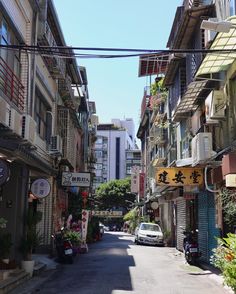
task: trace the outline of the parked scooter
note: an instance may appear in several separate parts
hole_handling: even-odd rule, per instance
[[[71,241],[64,236],[64,228],[61,228],[61,231],[58,232],[53,235],[52,236],[52,237],[54,240],[56,248],[58,258],[60,262],[64,262],[72,264],[73,262],[73,247]]]
[[[185,257],[186,260],[189,264],[194,265],[197,263],[198,259],[201,255],[201,254],[199,250],[198,245],[196,238],[196,233],[198,232],[197,228],[195,231],[185,231],[184,229],[183,233],[185,236],[184,240],[183,241],[183,246]]]

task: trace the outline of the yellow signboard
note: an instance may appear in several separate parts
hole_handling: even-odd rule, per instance
[[[173,168],[161,168],[157,169],[156,178],[156,183],[157,185],[166,186],[191,186],[202,185],[204,181],[203,170],[200,168],[193,168],[175,167]]]

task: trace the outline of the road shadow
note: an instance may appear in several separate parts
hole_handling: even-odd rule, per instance
[[[83,269],[79,274],[82,276],[79,293],[111,294],[115,290],[122,290],[131,291],[133,290],[129,268],[136,265],[132,256],[128,255],[128,250],[133,243],[130,237],[126,234],[122,232],[108,232],[103,235],[102,240],[93,244],[89,244],[89,252],[83,255],[78,262]],[[92,280],[87,278],[92,275]]]
[[[135,266],[134,257],[128,254],[128,250],[133,243],[133,238],[126,233],[120,232],[108,232],[103,235],[102,240],[88,245],[88,253],[80,254],[76,258],[74,264],[70,265],[62,265],[55,275],[39,288],[38,287],[37,292],[46,294],[53,293],[61,293],[100,294],[110,294],[117,290],[129,291],[133,291],[131,277],[129,268]]]

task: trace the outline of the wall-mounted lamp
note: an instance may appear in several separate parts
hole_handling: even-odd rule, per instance
[[[210,30],[218,32],[222,32],[227,33],[229,32],[231,28],[236,28],[236,25],[228,21],[224,21],[216,22],[207,20],[203,20],[201,24],[201,29]]]

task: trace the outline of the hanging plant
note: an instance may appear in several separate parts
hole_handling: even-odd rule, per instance
[[[234,225],[236,222],[236,193],[234,190],[230,190],[226,188],[222,188],[219,194],[220,200],[221,198],[222,207],[224,214],[224,218],[225,222],[229,225]]]

